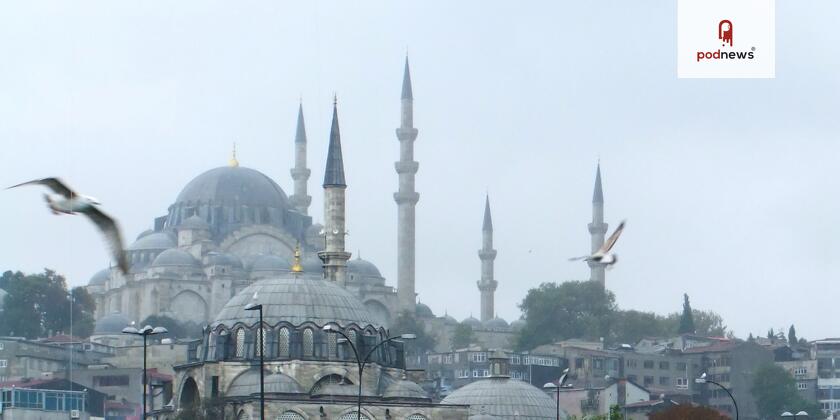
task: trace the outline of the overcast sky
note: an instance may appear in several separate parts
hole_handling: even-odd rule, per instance
[[[405,53],[410,55],[415,100],[417,178],[417,289],[420,301],[460,319],[479,314],[479,249],[484,193],[490,193],[495,231],[498,315],[513,320],[528,289],[546,282],[589,278],[588,267],[565,259],[588,251],[592,191],[596,161],[601,158],[608,223],[628,218],[628,226],[616,249],[622,260],[606,277],[620,307],[665,313],[680,310],[683,292],[690,294],[694,308],[715,310],[741,336],[796,324],[799,335],[811,339],[840,335],[832,316],[840,291],[840,246],[837,241],[840,78],[839,2],[780,0],[777,4],[776,80],[680,80],[676,78],[676,1],[500,2],[479,1],[355,2],[199,1],[169,2],[57,1],[0,3],[0,184],[9,185],[43,176],[61,176],[81,191],[98,197],[121,222],[129,243],[167,209],[184,185],[201,172],[226,163],[235,140],[241,164],[267,173],[290,194],[294,127],[299,97],[303,98],[310,148],[312,215],[322,220],[322,180],[333,92],[337,92],[349,201],[349,250],[377,263],[391,286],[396,284],[396,176],[393,163],[398,157],[399,94]],[[98,233],[82,217],[52,217],[43,206],[39,188],[0,191],[1,270],[39,271],[47,266],[67,275],[72,285],[82,285],[109,261]]]

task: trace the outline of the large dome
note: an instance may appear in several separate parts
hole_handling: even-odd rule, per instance
[[[181,203],[195,205],[201,203],[233,204],[255,208],[264,207],[285,209],[287,205],[287,196],[279,186],[267,176],[260,172],[249,168],[234,166],[226,166],[212,169],[199,175],[186,185],[176,199],[176,204]]]
[[[492,378],[477,381],[458,389],[442,400],[441,404],[465,404],[470,405],[470,418],[483,414],[491,415],[498,418],[511,419],[515,418],[523,420],[547,420],[556,418],[556,408],[554,400],[539,389],[523,381],[504,377],[490,377]],[[561,412],[561,418],[566,418],[565,413]]]
[[[216,326],[222,324],[231,327],[238,323],[243,323],[250,326],[258,322],[258,311],[245,311],[243,307],[252,302],[262,303],[264,321],[273,326],[281,322],[286,322],[296,326],[309,322],[313,323],[320,327],[329,323],[335,323],[344,328],[354,324],[363,328],[370,325],[379,328],[379,324],[358,299],[348,291],[334,283],[294,273],[290,273],[282,277],[265,279],[255,282],[230,299],[220,312],[212,325]]]

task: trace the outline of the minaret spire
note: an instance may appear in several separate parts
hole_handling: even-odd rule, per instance
[[[587,226],[591,236],[591,248],[592,252],[598,251],[605,241],[605,235],[608,229],[608,225],[604,221],[604,201],[601,177],[600,161],[597,166],[595,184],[593,193],[592,208],[592,222]],[[603,288],[605,285],[605,269],[603,265],[590,260],[589,264],[591,273],[590,280],[598,282]]]
[[[398,177],[398,191],[393,195],[398,207],[398,222],[397,245],[398,249],[397,278],[399,311],[414,314],[416,293],[415,288],[415,208],[420,196],[415,190],[415,176],[418,170],[419,164],[414,158],[414,145],[418,132],[413,126],[413,96],[409,68],[408,57],[406,57],[401,98],[401,126],[395,130],[400,144],[400,160],[394,164]]]
[[[482,248],[477,252],[481,261],[481,279],[477,283],[481,296],[481,322],[492,319],[495,315],[494,300],[494,294],[498,284],[494,277],[494,261],[498,252],[493,247],[493,231],[489,200],[489,195],[487,195],[485,203],[484,217],[482,229]]]
[[[291,171],[291,176],[294,182],[294,194],[289,197],[292,205],[297,211],[308,216],[308,208],[311,203],[312,197],[308,195],[308,180],[311,174],[311,170],[307,168],[307,142],[302,104],[299,105],[295,138],[295,165]]]
[[[337,113],[337,104],[334,100],[332,124],[323,186],[324,190],[324,227],[326,243],[324,251],[318,252],[319,258],[323,261],[325,278],[344,286],[346,277],[346,261],[350,258],[351,254],[345,251],[346,224],[345,195],[346,186]]]

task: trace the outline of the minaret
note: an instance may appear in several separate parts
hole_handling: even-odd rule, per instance
[[[308,195],[307,186],[311,171],[306,167],[307,153],[307,140],[306,136],[303,112],[301,103],[299,107],[295,140],[295,165],[291,172],[291,176],[294,182],[294,194],[289,197],[292,206],[299,212],[308,216],[308,208],[311,203],[312,198]]]
[[[482,248],[477,252],[481,261],[481,280],[477,282],[478,287],[481,295],[481,322],[486,321],[494,318],[495,314],[494,307],[494,294],[497,287],[497,282],[494,278],[494,261],[498,252],[493,247],[493,231],[489,200],[489,196],[487,196],[485,204],[484,217],[482,231]]]
[[[346,275],[346,262],[350,257],[350,253],[345,251],[345,237],[346,233],[345,216],[345,193],[346,187],[338,121],[336,100],[334,106],[325,174],[323,183],[324,193],[324,227],[326,244],[325,249],[318,254],[324,265],[324,275],[327,280],[334,281],[344,287]]]
[[[608,227],[608,224],[604,223],[604,202],[601,178],[600,163],[598,163],[595,182],[592,204],[592,222],[588,224],[588,228],[591,235],[591,247],[592,253],[596,251],[603,245]],[[591,271],[590,280],[598,282],[603,288],[605,285],[605,272],[604,265],[590,260],[589,264]]]
[[[415,208],[420,196],[415,190],[415,175],[418,171],[419,163],[414,160],[414,142],[419,131],[413,127],[413,99],[408,59],[406,57],[402,87],[401,104],[401,126],[395,130],[400,144],[400,160],[394,164],[399,177],[399,190],[393,195],[398,207],[398,244],[397,279],[399,312],[409,311],[413,316],[415,309]]]

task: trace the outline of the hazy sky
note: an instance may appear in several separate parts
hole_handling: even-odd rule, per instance
[[[106,209],[120,219],[129,242],[167,210],[185,183],[203,171],[226,164],[235,140],[241,164],[267,173],[290,194],[294,127],[299,97],[303,96],[310,150],[312,214],[321,221],[323,163],[326,152],[333,91],[337,93],[349,199],[349,250],[377,263],[390,284],[396,285],[396,176],[393,163],[398,157],[399,93],[406,50],[411,60],[418,137],[417,286],[420,301],[460,319],[480,312],[478,291],[480,232],[485,191],[490,193],[498,254],[496,306],[500,317],[515,319],[526,291],[542,282],[589,278],[587,265],[565,261],[588,250],[592,187],[596,162],[601,157],[608,223],[628,218],[628,226],[616,249],[622,260],[606,277],[620,307],[665,313],[680,310],[683,292],[689,293],[695,308],[716,310],[740,336],[796,324],[799,335],[811,339],[840,335],[840,328],[830,321],[840,292],[840,246],[837,241],[840,78],[838,1],[777,1],[776,80],[677,80],[676,75],[676,1],[500,2],[479,1],[353,2],[199,1],[171,2],[57,1],[0,3],[0,186],[55,174],[102,201]],[[48,266],[68,275],[72,285],[80,285],[109,262],[98,233],[82,217],[52,217],[43,206],[40,188],[0,191],[1,270],[37,271]]]

